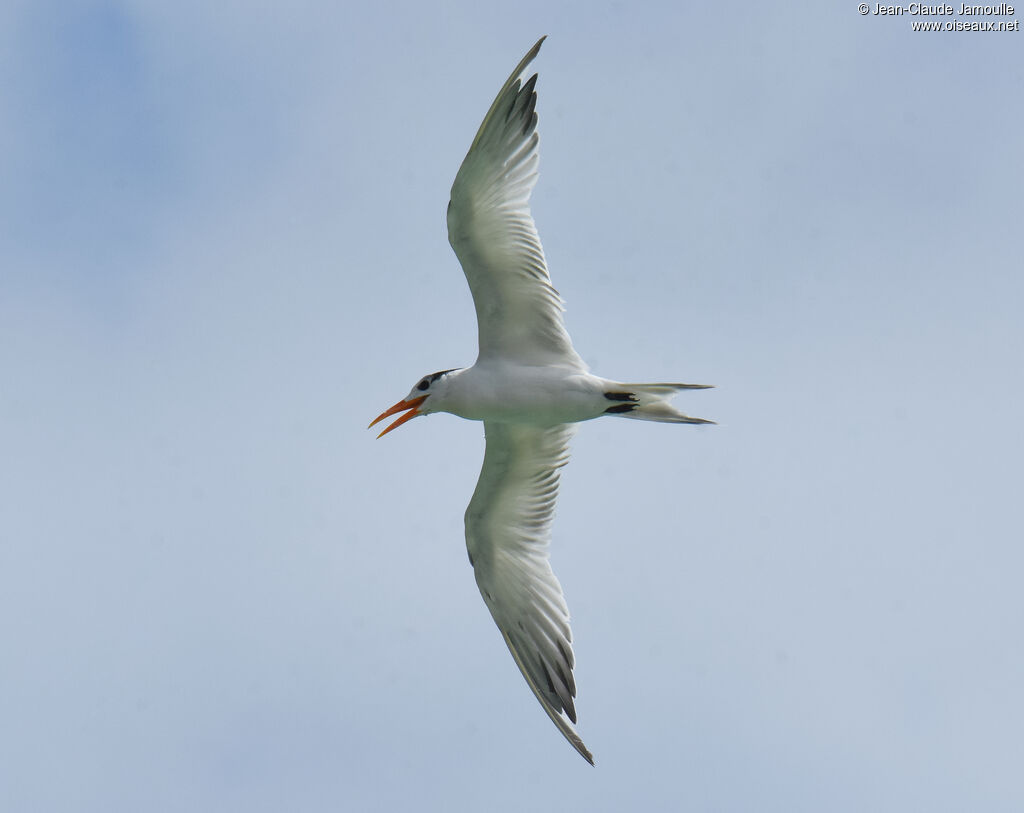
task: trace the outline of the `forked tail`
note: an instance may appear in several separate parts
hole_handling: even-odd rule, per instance
[[[626,383],[608,382],[612,385],[604,392],[604,396],[610,402],[604,413],[627,418],[660,422],[698,424],[712,424],[716,422],[689,416],[675,408],[669,401],[681,390],[710,389],[713,385],[702,385],[675,383]]]

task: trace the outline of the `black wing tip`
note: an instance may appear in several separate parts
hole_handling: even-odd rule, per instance
[[[545,712],[563,736],[572,746],[590,765],[594,765],[593,755],[586,747],[580,737],[562,715],[562,710],[541,690],[526,663],[515,642],[511,633],[499,624],[499,630],[513,658],[531,690],[540,703]],[[575,725],[576,720],[574,707],[570,696],[571,717],[567,710],[566,715]],[[541,661],[541,666],[546,678],[550,683],[550,676]],[[554,699],[558,699],[557,693]]]
[[[505,115],[505,122],[522,121],[521,133],[524,137],[529,135],[536,127],[538,119],[535,109],[537,100],[536,85],[538,74],[534,73],[520,88],[518,79],[510,89],[512,98]]]

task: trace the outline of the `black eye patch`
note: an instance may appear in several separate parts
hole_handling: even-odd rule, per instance
[[[425,380],[420,381],[416,388],[420,391],[424,391],[428,389],[430,385],[430,383],[427,379],[423,379]]]

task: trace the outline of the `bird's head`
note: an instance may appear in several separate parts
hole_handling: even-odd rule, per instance
[[[386,410],[371,422],[370,428],[384,419],[400,412],[406,412],[388,426],[377,436],[379,438],[406,422],[417,416],[439,411],[444,407],[442,403],[447,387],[446,377],[458,370],[446,370],[424,376],[420,379],[405,398]]]

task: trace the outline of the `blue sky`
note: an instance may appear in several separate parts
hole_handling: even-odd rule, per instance
[[[1024,807],[1020,473],[1024,283],[1020,264],[1022,34],[911,33],[909,19],[858,15],[855,4],[418,4],[70,2],[8,2],[0,12],[0,583],[0,806],[7,810],[608,810],[793,811],[1018,810]],[[448,190],[477,125],[509,70],[542,33],[549,37],[537,61],[542,161],[533,210],[577,348],[598,374],[628,380],[685,380],[719,385],[678,399],[683,410],[721,423],[702,429],[603,419],[581,427],[563,481],[552,556],[574,617],[580,732],[598,761],[592,770],[560,738],[524,685],[479,597],[465,554],[461,519],[483,456],[482,427],[444,415],[416,421],[378,442],[365,425],[426,372],[473,363],[476,333],[470,296],[444,231]]]

